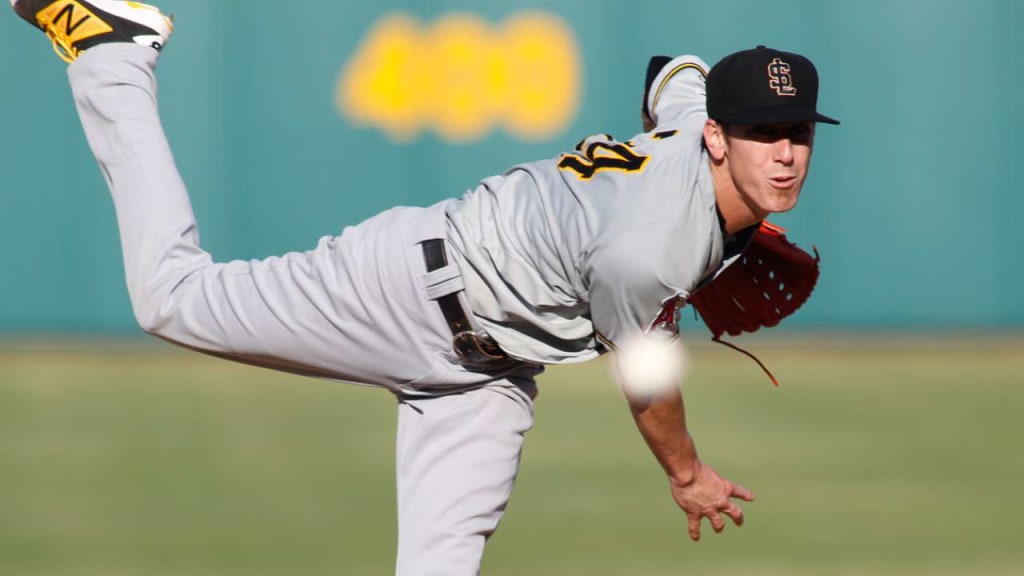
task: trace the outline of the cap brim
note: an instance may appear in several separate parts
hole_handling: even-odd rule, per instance
[[[839,125],[840,121],[821,114],[816,113],[813,119],[816,122],[820,122],[835,125]]]
[[[839,125],[839,121],[804,107],[796,107],[775,106],[767,108],[748,110],[731,115],[724,114],[714,120],[722,123],[733,124],[766,124],[786,122],[818,122]]]

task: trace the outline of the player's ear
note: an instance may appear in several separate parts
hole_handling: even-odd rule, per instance
[[[710,156],[716,163],[724,160],[726,147],[724,126],[709,118],[704,125],[704,142]]]

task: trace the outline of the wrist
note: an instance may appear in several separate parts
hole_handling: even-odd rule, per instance
[[[688,434],[683,441],[681,448],[669,466],[666,466],[666,471],[670,479],[671,483],[681,487],[691,485],[698,475],[701,465],[692,439]]]

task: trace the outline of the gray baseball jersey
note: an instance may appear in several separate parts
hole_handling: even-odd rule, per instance
[[[668,328],[675,328],[674,310],[702,283],[729,264],[739,251],[727,255],[706,153],[702,146],[702,130],[706,120],[704,84],[707,65],[697,57],[679,57],[667,64],[655,79],[648,104],[658,128],[621,143],[604,134],[583,140],[574,152],[554,159],[520,165],[501,176],[490,178],[448,208],[450,235],[458,255],[468,301],[480,324],[510,355],[544,364],[588,360],[600,352],[602,344],[613,346],[628,334],[650,329],[656,320]]]
[[[665,68],[649,103],[659,129],[624,143],[605,138],[588,139],[575,154],[514,168],[504,176],[490,179],[465,197],[426,208],[395,208],[320,241],[313,250],[258,261],[217,263],[201,247],[187,191],[178,173],[158,116],[155,75],[157,51],[129,43],[91,47],[69,67],[69,77],[86,136],[112,192],[120,230],[127,284],[137,321],[149,332],[186,347],[240,361],[297,373],[385,387],[401,398],[396,452],[399,528],[397,574],[476,575],[485,540],[494,532],[508,502],[518,469],[524,434],[532,427],[537,364],[588,359],[601,351],[600,339],[613,343],[630,331],[673,320],[666,312],[721,267],[725,249],[699,133],[704,120],[702,61],[683,58]],[[512,355],[532,362],[505,362],[493,367],[466,367],[452,353],[452,333],[434,299],[458,293],[482,326]],[[449,265],[427,271],[421,244],[427,239],[449,239]]]

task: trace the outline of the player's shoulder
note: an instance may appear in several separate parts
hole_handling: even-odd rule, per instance
[[[652,78],[648,87],[649,105],[653,106],[667,93],[675,89],[703,89],[710,68],[701,58],[695,55],[683,55],[668,60]]]
[[[645,150],[652,154],[677,156],[699,151],[703,138],[703,124],[682,119],[663,123],[648,132],[643,132],[635,135],[628,140],[627,144],[635,148]]]
[[[703,148],[703,122],[694,122],[692,118],[685,118],[662,124],[650,131],[636,134],[625,143],[638,154],[649,159],[646,169],[650,172],[648,182],[666,179],[692,183],[697,172],[706,161],[706,154]]]
[[[694,55],[684,55],[667,60],[656,73],[650,71],[645,93],[644,108],[648,116],[659,126],[672,121],[696,116],[698,121],[706,119],[706,83],[709,67],[702,59]]]
[[[695,126],[693,122],[681,121],[672,121],[664,124],[650,131],[638,133],[625,140],[619,140],[609,134],[602,133],[590,135],[580,140],[571,151],[560,154],[557,159],[558,167],[564,170],[577,167],[581,161],[595,166],[598,170],[611,169],[615,173],[625,175],[642,172],[648,167],[647,160],[653,158],[682,159],[700,150],[703,137],[703,125]]]

